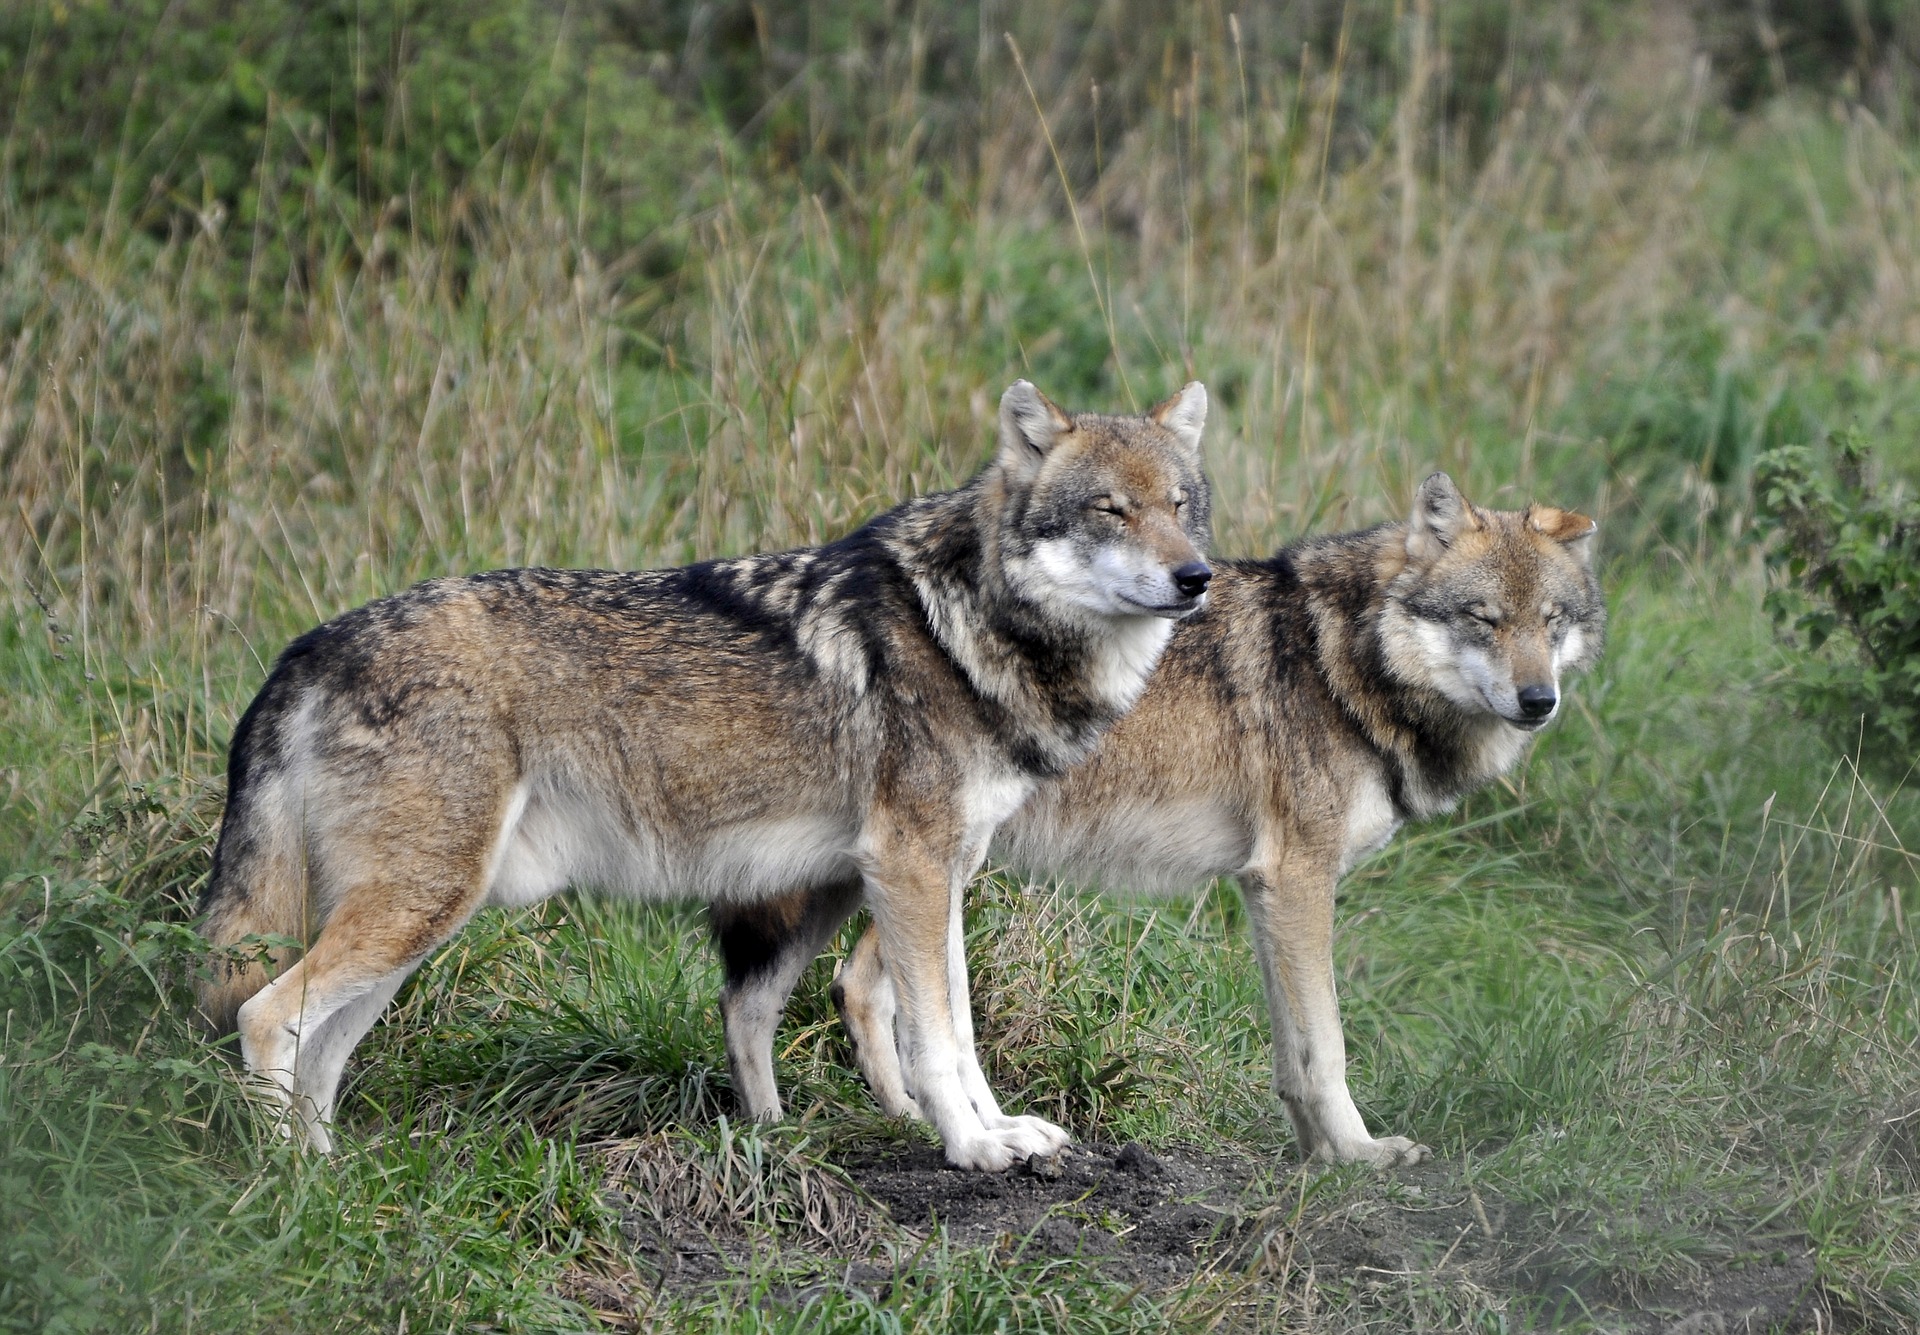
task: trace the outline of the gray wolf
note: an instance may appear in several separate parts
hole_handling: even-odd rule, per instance
[[[1493,511],[1471,505],[1444,473],[1423,482],[1407,522],[1299,542],[1269,560],[1218,562],[1208,609],[1178,626],[1140,702],[1081,766],[1041,786],[996,836],[993,852],[1022,870],[1140,891],[1188,889],[1231,874],[1243,892],[1271,1013],[1274,1088],[1290,1114],[1303,1157],[1391,1165],[1417,1162],[1429,1152],[1405,1136],[1372,1137],[1350,1095],[1331,953],[1336,883],[1355,862],[1382,847],[1404,822],[1437,815],[1512,768],[1561,706],[1563,679],[1592,665],[1602,648],[1606,613],[1593,567],[1594,521],[1560,508]],[[730,1057],[750,1104],[772,1083],[771,1024],[798,974],[838,929],[851,898],[801,894],[754,905],[716,905],[712,918],[729,980],[723,999]],[[917,1115],[919,1088],[895,1058],[896,1001],[882,968],[885,940],[869,930],[841,969],[832,988],[868,1083],[889,1114]]]
[[[699,898],[740,905],[807,886],[865,898],[896,975],[902,1062],[954,1165],[993,1170],[1064,1146],[1066,1133],[1039,1118],[1008,1117],[976,1080],[958,897],[984,856],[991,833],[1039,782],[1070,769],[1136,700],[1176,621],[1203,607],[1211,572],[1202,555],[1210,505],[1199,452],[1207,395],[1196,383],[1143,416],[1068,415],[1021,380],[1002,397],[996,458],[963,489],[910,501],[827,546],[646,572],[511,570],[433,581],[342,615],[296,640],[279,658],[231,742],[228,800],[203,909],[205,933],[218,944],[282,933],[306,942],[305,954],[210,980],[200,1002],[215,1026],[237,1026],[248,1073],[310,1146],[325,1151],[345,1058],[412,970],[484,905],[528,905],[575,884],[649,899]]]

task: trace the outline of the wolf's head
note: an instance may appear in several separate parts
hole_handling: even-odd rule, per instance
[[[1406,566],[1390,587],[1381,626],[1390,668],[1406,682],[1436,690],[1471,715],[1495,715],[1521,730],[1539,729],[1557,713],[1562,675],[1588,668],[1600,652],[1606,613],[1593,567],[1594,520],[1553,507],[1530,506],[1524,511],[1488,511],[1468,503],[1448,476],[1437,472],[1422,483],[1405,530]]]
[[[1212,572],[1203,555],[1210,529],[1210,494],[1200,463],[1200,440],[1207,409],[1206,390],[1197,381],[1141,416],[1068,415],[1023,379],[1007,390],[1000,405],[998,466],[1006,481],[1008,501],[1000,537],[1007,576],[1029,599],[1083,616],[1183,618],[1202,607]]]

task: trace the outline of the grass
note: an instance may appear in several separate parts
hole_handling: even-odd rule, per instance
[[[602,245],[593,203],[536,171],[476,176],[400,215],[282,173],[303,205],[158,229],[105,206],[74,231],[10,202],[0,219],[0,1119],[0,1322],[29,1330],[690,1329],[1521,1329],[1615,1322],[1603,1309],[1810,1247],[1823,1319],[1883,1331],[1920,1325],[1920,1010],[1915,798],[1860,779],[1815,724],[1788,715],[1746,519],[1750,461],[1764,447],[1856,420],[1915,478],[1915,140],[1899,116],[1791,90],[1735,116],[1652,8],[1609,29],[1580,70],[1523,71],[1473,134],[1448,118],[1450,67],[1409,16],[1386,90],[1365,101],[1334,53],[1283,51],[1200,11],[1096,109],[1100,23],[1078,49],[1030,31],[982,47],[968,93],[925,94],[905,42],[875,68],[886,115],[794,144],[710,123],[683,97],[672,141],[710,191],[662,229],[684,262],[666,275]],[[855,1080],[816,965],[779,1042],[788,1124],[735,1127],[714,1001],[718,980],[697,914],[578,901],[485,916],[423,968],[349,1068],[342,1154],[317,1164],[266,1138],[181,1007],[200,949],[186,926],[217,825],[225,738],[280,644],[323,617],[427,575],[519,562],[642,565],[819,539],[977,465],[999,389],[1021,374],[1077,407],[1143,404],[1194,373],[1209,383],[1220,551],[1261,552],[1295,534],[1390,517],[1434,465],[1489,503],[1545,497],[1601,516],[1613,627],[1607,656],[1520,775],[1400,839],[1348,879],[1338,957],[1357,1096],[1373,1124],[1432,1142],[1454,1180],[1530,1222],[1539,1256],[1499,1274],[1428,1260],[1390,1277],[1313,1263],[1290,1243],[1157,1291],[1133,1291],[1088,1258],[1044,1258],[900,1232],[847,1182],[847,1154],[919,1138],[877,1117]],[[1095,1139],[1198,1147],[1254,1162],[1246,1211],[1293,1238],[1407,1189],[1358,1171],[1296,1173],[1268,1080],[1264,1006],[1232,889],[1145,903],[1046,893],[988,877],[969,920],[985,1061],[1004,1096]],[[645,1240],[663,1211],[750,1246],[701,1285],[659,1288]],[[816,51],[807,96],[823,126],[859,72]],[[877,1288],[832,1279],[855,1259],[900,1276]]]

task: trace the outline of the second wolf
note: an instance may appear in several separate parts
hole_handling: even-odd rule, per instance
[[[1187,889],[1232,874],[1242,888],[1271,1011],[1274,1087],[1290,1114],[1303,1156],[1386,1165],[1419,1161],[1428,1151],[1404,1136],[1372,1137],[1350,1095],[1331,953],[1336,882],[1356,860],[1384,845],[1403,822],[1440,813],[1511,768],[1559,708],[1563,678],[1591,666],[1601,649],[1606,615],[1592,560],[1593,520],[1557,507],[1491,512],[1470,504],[1443,473],[1423,482],[1407,522],[1297,543],[1270,560],[1218,562],[1209,609],[1179,627],[1142,699],[1085,764],[1045,786],[1001,829],[994,851],[1018,869],[1138,890]],[[723,1000],[730,1057],[754,1113],[753,1090],[772,1087],[772,1024],[801,969],[822,949],[852,901],[814,895],[713,910],[729,981]],[[893,1115],[919,1113],[895,1053],[895,999],[881,964],[880,940],[869,930],[833,985],[861,1067],[881,1105]]]

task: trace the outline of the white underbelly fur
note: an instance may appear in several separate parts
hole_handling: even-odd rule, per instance
[[[570,886],[591,887],[611,893],[651,900],[705,899],[738,902],[755,900],[858,875],[853,853],[856,831],[845,821],[815,814],[737,823],[713,831],[700,840],[671,845],[649,830],[632,828],[605,805],[572,795],[548,792],[508,806],[512,824],[503,826],[501,851],[489,883],[488,903],[512,907],[537,902]]]
[[[1041,801],[1017,814],[993,840],[994,856],[1027,876],[1060,878],[1081,887],[1152,894],[1179,894],[1199,889],[1214,879],[1243,871],[1254,857],[1256,842],[1254,826],[1217,802],[1199,801],[1125,807],[1103,812],[1094,821],[1065,820]],[[1383,780],[1370,777],[1351,790],[1339,874],[1388,844],[1402,823]]]
[[[1198,889],[1214,878],[1242,870],[1253,845],[1247,823],[1214,802],[1185,802],[1121,808],[1101,812],[1099,820],[1081,822],[1058,819],[1043,805],[1023,810],[1000,831],[993,844],[995,856],[1028,875],[1060,877],[1083,886],[1153,894],[1175,894]]]

